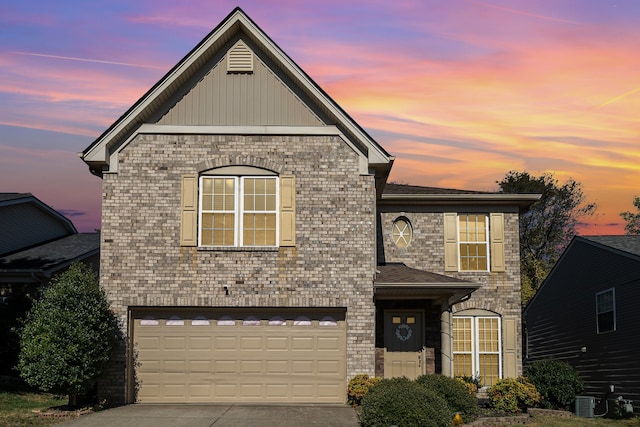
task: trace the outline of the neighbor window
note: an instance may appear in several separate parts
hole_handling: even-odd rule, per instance
[[[615,297],[615,289],[613,288],[596,294],[596,307],[597,333],[611,332],[616,330],[616,320]]]
[[[200,176],[200,218],[199,237],[201,246],[277,246],[278,192],[278,178],[274,176],[265,177],[255,176]]]
[[[501,377],[501,350],[500,317],[457,317],[452,318],[453,326],[453,372],[454,376],[478,377],[482,385],[491,386]]]
[[[458,214],[458,220],[459,242],[459,250],[460,262],[459,267],[461,271],[488,271],[488,255],[489,251],[488,240],[488,235],[487,216],[483,214]]]

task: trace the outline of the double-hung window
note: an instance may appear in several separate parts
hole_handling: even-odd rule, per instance
[[[278,222],[279,188],[277,176],[208,176],[200,176],[200,209],[199,246],[237,247],[278,246]]]
[[[612,288],[596,294],[596,311],[597,333],[611,332],[616,330],[616,320],[615,297],[615,288]]]
[[[459,257],[460,255],[459,267],[461,271],[488,271],[488,265],[489,243],[488,235],[487,216],[483,214],[458,214],[459,244]]]
[[[444,217],[444,252],[445,272],[502,272],[506,271],[505,254],[505,216],[502,212],[482,213],[465,213],[445,212]]]

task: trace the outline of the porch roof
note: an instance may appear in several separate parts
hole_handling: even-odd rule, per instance
[[[377,272],[374,284],[376,299],[432,299],[453,304],[468,297],[472,292],[480,288],[482,284],[464,280],[427,271],[411,268],[402,263],[388,263],[377,266]]]

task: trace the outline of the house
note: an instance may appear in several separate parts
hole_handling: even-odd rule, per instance
[[[99,268],[99,245],[100,241],[98,233],[78,233],[71,221],[29,193],[0,193],[0,297],[2,302],[9,300],[13,294],[31,294],[49,281],[53,275],[63,272],[74,261],[86,262]]]
[[[512,195],[387,184],[394,159],[288,57],[241,9],[235,9],[198,45],[80,155],[93,173],[103,179],[101,281],[121,321],[124,337],[112,366],[100,385],[100,394],[114,402],[345,402],[347,381],[356,374],[413,377],[424,372],[477,375],[489,385],[500,377],[521,373],[518,214],[538,198],[534,195]]]
[[[640,403],[640,367],[637,362],[639,351],[637,339],[640,334],[640,322],[636,305],[640,303],[640,236],[577,236],[572,240],[535,296],[528,305],[524,313],[527,331],[527,362],[543,359],[559,359],[570,363],[579,373],[585,383],[583,395],[596,397],[603,402],[605,398],[621,397],[633,400],[637,408]],[[604,408],[597,408],[596,412],[604,413]]]
[[[11,329],[18,326],[18,318],[23,317],[33,300],[54,275],[64,272],[73,261],[80,261],[90,264],[97,270],[99,266],[99,252],[100,238],[98,233],[78,233],[71,221],[29,193],[0,193],[0,344],[0,375],[15,375],[13,368],[17,363],[18,337]]]

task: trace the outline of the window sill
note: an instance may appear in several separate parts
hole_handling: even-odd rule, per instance
[[[278,252],[279,247],[274,247],[268,246],[270,247],[197,247],[197,251],[208,252]]]

